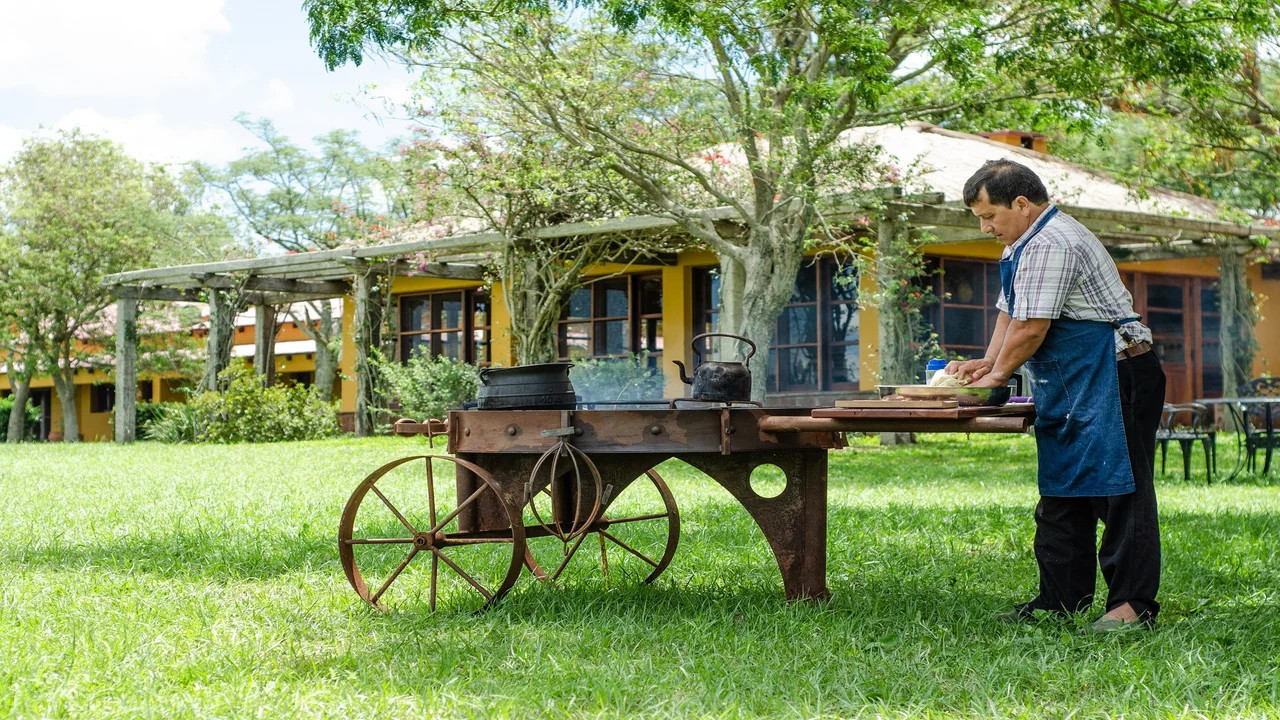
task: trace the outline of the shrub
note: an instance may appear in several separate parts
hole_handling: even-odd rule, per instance
[[[391,400],[398,404],[402,415],[415,419],[443,418],[449,409],[476,398],[480,385],[478,370],[475,366],[443,357],[431,357],[421,345],[404,365],[378,357],[373,360],[376,370],[384,381]]]
[[[37,435],[41,416],[40,407],[28,401],[25,411],[24,430],[24,440],[34,439]],[[0,442],[5,442],[7,438],[7,431],[9,418],[14,402],[12,395],[5,397],[0,397]]]
[[[146,439],[167,443],[191,443],[198,442],[208,423],[205,412],[191,404],[171,402],[169,403],[142,403],[138,405],[138,435]]]
[[[575,367],[571,369],[570,375],[575,391],[584,402],[598,402],[602,403],[660,399],[664,394],[664,378],[660,369],[650,365],[651,359],[647,352],[626,357],[595,359],[576,361]]]
[[[207,392],[196,396],[190,403],[202,420],[207,418],[207,425],[199,435],[199,440],[219,443],[287,441],[317,439],[340,434],[337,402],[326,402],[308,388],[299,385],[263,387],[259,377],[248,367],[239,363],[234,363],[220,374],[221,383],[228,388],[222,393]]]

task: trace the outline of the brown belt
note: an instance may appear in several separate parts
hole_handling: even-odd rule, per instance
[[[1150,342],[1142,341],[1133,344],[1121,350],[1116,353],[1117,361],[1121,361],[1130,358],[1139,356],[1151,351],[1152,347]]]

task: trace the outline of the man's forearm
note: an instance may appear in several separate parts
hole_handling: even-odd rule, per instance
[[[984,356],[984,360],[991,363],[993,367],[998,359],[1004,344],[1006,335],[1010,321],[1010,316],[1005,312],[1001,311],[998,315],[995,327],[993,331],[991,340]]]
[[[1009,319],[1004,335],[1004,341],[989,377],[993,380],[1004,382],[1036,352],[1043,342],[1051,321],[1047,319],[1030,319],[1023,321]]]

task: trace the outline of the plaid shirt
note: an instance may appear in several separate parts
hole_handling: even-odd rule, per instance
[[[1011,258],[1016,250],[1024,245],[1014,282],[1015,305],[1011,312],[1003,291],[997,301],[997,308],[1015,319],[1055,319],[1061,316],[1073,319],[1111,322],[1135,317],[1131,295],[1123,285],[1116,265],[1096,236],[1076,220],[1059,210],[1034,237],[1023,236],[1004,250],[1003,259]],[[1135,320],[1121,327],[1134,342],[1152,340],[1150,329]],[[1128,344],[1116,331],[1116,350],[1120,350]]]

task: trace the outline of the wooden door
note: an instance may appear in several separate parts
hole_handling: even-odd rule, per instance
[[[1175,403],[1190,402],[1197,393],[1197,366],[1199,327],[1198,302],[1193,303],[1192,288],[1195,278],[1141,273],[1134,273],[1132,287],[1136,310],[1153,333],[1153,348],[1161,360],[1166,377],[1166,402]]]

